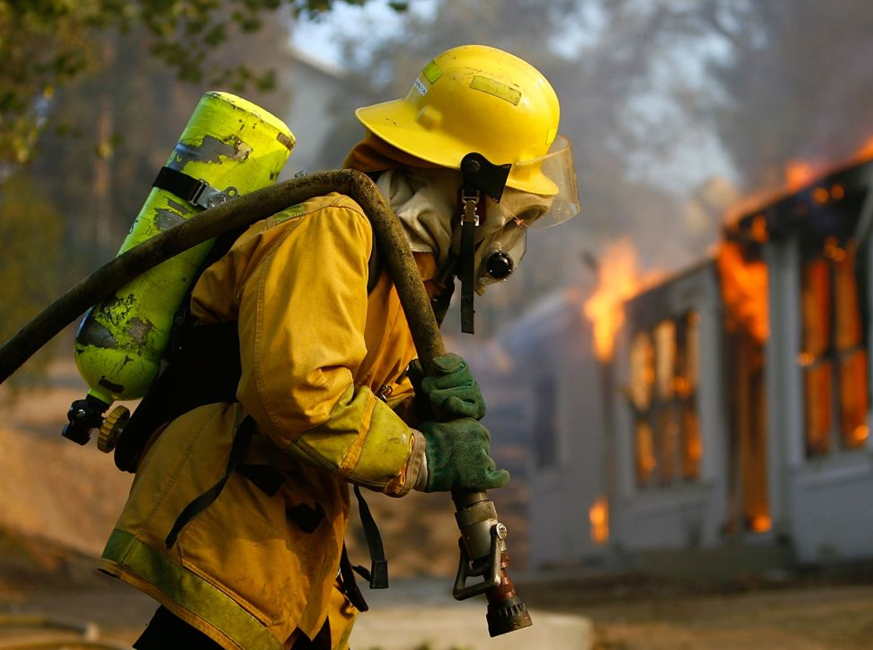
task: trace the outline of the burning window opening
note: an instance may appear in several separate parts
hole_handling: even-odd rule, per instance
[[[747,532],[760,533],[768,531],[771,526],[767,473],[768,452],[766,441],[766,387],[764,377],[764,358],[763,341],[758,340],[749,329],[734,326],[725,332],[725,350],[727,412],[730,419],[729,436],[730,459],[729,474],[729,516],[725,528],[726,534],[733,535]]]
[[[726,327],[732,331],[741,330],[746,332],[759,342],[763,343],[769,335],[768,270],[765,262],[760,257],[760,247],[736,240],[736,232],[726,233],[726,240],[720,244],[717,261],[723,301],[726,313]],[[760,221],[757,215],[751,222],[751,229],[754,234],[755,223]]]
[[[695,312],[689,312],[678,318],[660,320],[651,331],[639,331],[634,335],[630,358],[630,385],[626,393],[635,418],[635,465],[637,484],[640,488],[662,487],[700,478],[700,470],[703,452],[696,398],[699,375],[699,315]]]
[[[592,542],[598,546],[603,546],[609,541],[609,511],[607,498],[601,494],[595,501],[589,510],[590,533]]]
[[[835,235],[826,238],[818,250],[808,248],[801,276],[802,347],[797,360],[803,371],[805,394],[805,448],[807,458],[829,455],[838,449],[851,450],[863,448],[869,435],[866,419],[869,408],[869,396],[866,343],[861,315],[859,286],[854,249],[842,245]]]

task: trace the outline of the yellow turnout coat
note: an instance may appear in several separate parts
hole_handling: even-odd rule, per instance
[[[403,373],[415,354],[408,325],[387,272],[368,295],[368,263],[374,234],[360,207],[348,197],[333,193],[288,209],[251,226],[224,257],[204,271],[192,294],[192,313],[198,323],[238,321],[242,372],[236,402],[205,405],[176,418],[153,438],[138,467],[130,497],[103,553],[102,570],[129,582],[229,650],[278,650],[291,647],[301,633],[313,639],[329,616],[333,649],[345,647],[356,611],[335,585],[349,505],[349,481],[398,497],[409,491],[417,478],[425,446],[420,433],[408,427],[394,409],[411,396],[412,388]],[[282,475],[281,487],[271,495],[240,472],[233,472],[217,500],[183,527],[175,544],[168,550],[164,541],[182,510],[223,476],[236,428],[247,415],[253,416],[258,428],[244,463],[274,466]],[[433,257],[417,258],[424,279],[433,275]]]

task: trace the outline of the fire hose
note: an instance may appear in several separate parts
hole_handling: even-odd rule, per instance
[[[147,270],[191,247],[231,230],[245,226],[309,199],[337,191],[352,198],[361,206],[371,222],[378,245],[393,279],[425,374],[434,374],[433,358],[446,354],[442,337],[411,252],[398,220],[373,181],[363,173],[353,170],[338,170],[317,173],[294,179],[241,196],[211,208],[151,238],[115,258],[72,287],[26,325],[0,348],[0,384],[4,381],[34,353],[90,307]],[[452,497],[456,507],[456,518],[461,534],[459,541],[461,556],[452,596],[460,601],[484,593],[488,601],[487,621],[491,637],[530,626],[531,620],[506,571],[509,561],[505,540],[508,530],[499,520],[494,506],[485,491],[452,491]],[[481,577],[482,581],[467,585],[467,579]]]

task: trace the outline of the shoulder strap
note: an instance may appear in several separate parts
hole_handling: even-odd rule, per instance
[[[370,589],[383,589],[388,588],[388,566],[380,533],[377,525],[358,485],[354,485],[354,490],[359,506],[359,513],[371,560],[371,570],[362,574],[369,582]]]
[[[201,494],[188,504],[179,515],[165,541],[166,548],[170,549],[175,543],[182,530],[187,524],[210,506],[220,495],[226,483],[241,462],[249,448],[255,429],[255,423],[251,416],[247,416],[238,427],[233,440],[225,473],[216,484]]]

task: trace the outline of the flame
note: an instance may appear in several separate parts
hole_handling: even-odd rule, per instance
[[[770,516],[765,514],[761,514],[753,517],[750,522],[750,527],[752,531],[758,533],[765,532],[771,529],[772,525],[772,521]]]
[[[595,545],[602,546],[609,540],[609,525],[608,502],[605,496],[600,495],[595,501],[589,510],[589,519],[591,527],[591,538]]]
[[[810,184],[814,179],[817,174],[812,162],[800,160],[791,160],[786,164],[785,173],[785,188],[790,192],[795,192]]]
[[[729,207],[724,216],[724,223],[732,224],[744,217],[799,190],[814,184],[818,180],[839,169],[863,164],[873,159],[873,135],[872,135],[847,158],[837,162],[822,160],[810,160],[792,159],[786,163],[783,174],[784,178],[782,186],[761,189],[741,199]],[[822,184],[812,188],[812,199],[819,204],[823,204],[833,200],[839,200],[845,197],[845,187],[837,183],[830,186]]]
[[[849,446],[852,448],[858,446],[867,441],[869,437],[869,427],[865,424],[861,424],[854,428],[849,437]]]
[[[724,303],[733,323],[745,329],[759,342],[766,341],[769,331],[768,298],[767,294],[768,280],[768,271],[764,261],[748,262],[743,259],[740,246],[734,242],[725,241],[719,246],[718,263]]]
[[[813,161],[793,159],[787,162],[785,169],[785,185],[783,189],[786,193],[795,192],[813,183],[817,179],[843,167],[858,165],[873,159],[873,135],[872,135],[847,158],[837,163],[821,160]],[[813,191],[813,199],[823,204],[830,198],[838,199],[843,197],[843,189],[840,185],[833,188],[816,187]]]
[[[862,162],[866,160],[873,159],[873,135],[871,135],[852,156],[850,160],[857,162]]]
[[[612,357],[615,336],[625,323],[623,303],[644,288],[663,276],[663,272],[655,271],[641,275],[637,269],[637,257],[635,249],[629,238],[622,238],[608,248],[602,258],[599,273],[599,285],[595,292],[584,304],[584,313],[594,325],[594,344],[596,357],[604,362]]]

